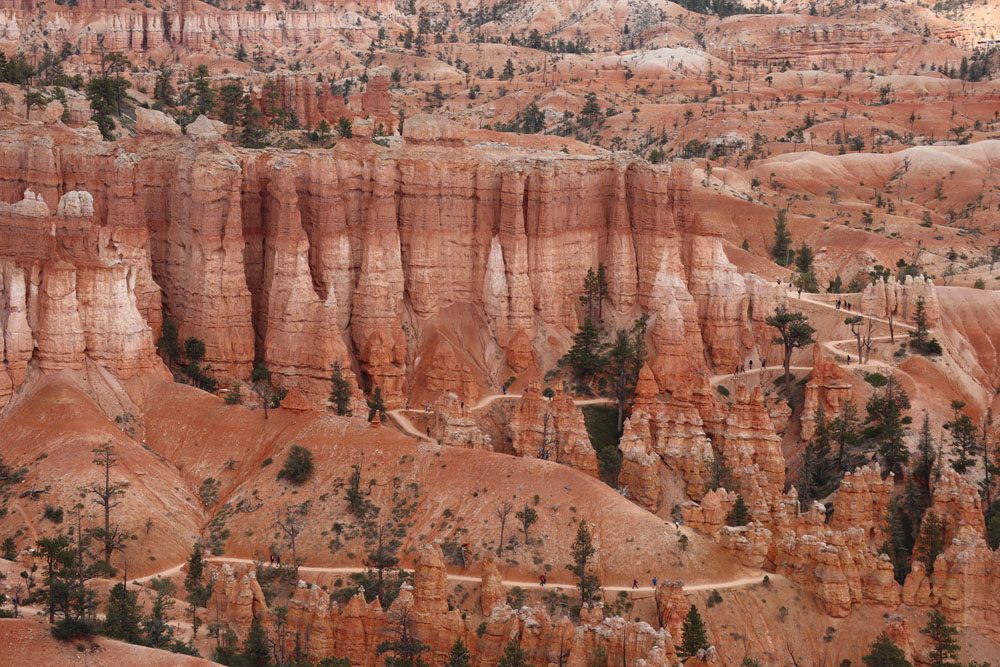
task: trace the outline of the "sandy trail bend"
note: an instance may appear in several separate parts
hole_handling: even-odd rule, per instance
[[[765,575],[772,580],[782,580],[781,575],[762,572],[757,574],[718,582],[697,583],[683,586],[684,592],[695,592],[709,590],[739,588],[761,584]],[[575,584],[553,583],[541,584],[537,580],[529,581],[504,579],[501,583],[508,587],[519,587],[523,589],[545,589],[576,590]],[[299,572],[323,574],[352,574],[365,572],[367,568],[355,567],[333,567],[299,566]],[[186,563],[181,563],[156,573],[130,580],[134,585],[140,585],[158,577],[168,577],[180,573]],[[230,557],[205,557],[205,562],[245,564],[256,564],[254,560]],[[602,586],[603,590],[614,592],[625,591],[652,592],[656,589],[651,586],[640,586],[636,588],[629,586]],[[452,581],[481,583],[481,576],[463,575],[447,573],[447,578]]]

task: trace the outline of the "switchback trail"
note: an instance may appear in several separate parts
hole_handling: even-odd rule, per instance
[[[409,408],[399,408],[386,411],[387,416],[405,433],[429,443],[438,444],[436,440],[418,430],[404,413],[410,412],[417,413],[425,413],[425,410]],[[500,400],[512,400],[522,398],[523,394],[493,394],[482,398],[478,403],[467,408],[471,411],[479,411]],[[615,405],[615,400],[607,398],[593,398],[589,399],[574,399],[574,405],[578,406],[597,405]]]
[[[709,590],[738,588],[761,584],[765,575],[771,580],[780,580],[782,575],[760,572],[761,573],[718,582],[697,583],[683,586],[684,592],[695,592]],[[571,590],[576,589],[576,584],[548,583],[543,586],[540,582],[504,579],[500,582],[507,587],[519,587],[523,589],[548,589]],[[299,572],[323,574],[353,574],[366,572],[366,568],[356,567],[331,567],[299,566]],[[168,577],[178,574],[186,563],[181,563],[156,573],[130,580],[134,585],[140,585],[158,577]],[[255,560],[230,557],[205,557],[204,562],[247,564],[256,564]],[[636,589],[629,586],[602,586],[603,590],[614,592],[625,591],[652,592],[656,589],[651,586],[640,586]],[[447,573],[448,580],[463,582],[481,582],[481,576],[463,575]]]

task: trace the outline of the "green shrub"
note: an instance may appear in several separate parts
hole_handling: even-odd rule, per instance
[[[298,445],[293,445],[284,464],[276,478],[286,480],[295,485],[300,485],[306,482],[312,475],[314,470],[313,457],[309,450]]]

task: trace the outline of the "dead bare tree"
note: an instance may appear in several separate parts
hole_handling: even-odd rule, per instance
[[[508,501],[504,501],[495,509],[495,514],[499,521],[500,525],[500,537],[496,555],[501,556],[504,548],[504,541],[506,526],[510,515],[513,509],[513,505]]]
[[[297,555],[297,538],[303,528],[303,518],[306,512],[305,506],[301,505],[285,504],[285,518],[282,520],[280,508],[278,511],[275,524],[282,532],[289,546],[292,558],[292,565],[295,578],[297,581],[300,562]]]
[[[111,523],[112,511],[119,506],[128,486],[127,482],[111,482],[111,469],[117,466],[118,460],[114,453],[114,445],[109,442],[92,450],[94,454],[93,463],[101,468],[103,480],[81,487],[81,492],[85,495],[93,496],[93,502],[102,508],[103,516],[103,523],[102,527],[89,530],[90,535],[102,545],[104,567],[110,572],[111,568],[110,561],[114,552],[122,550],[127,540],[131,538],[131,534],[116,523]]]

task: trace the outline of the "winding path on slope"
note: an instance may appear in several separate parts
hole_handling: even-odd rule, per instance
[[[697,583],[683,586],[684,592],[688,593],[708,590],[741,588],[762,583],[764,576],[768,576],[771,581],[784,579],[781,575],[761,571],[760,573],[717,582]],[[548,583],[543,586],[537,581],[528,581],[504,579],[500,582],[507,587],[519,587],[523,589],[546,589],[575,590],[576,584]],[[299,572],[322,574],[347,574],[364,573],[368,569],[359,567],[331,567],[299,566]],[[169,577],[180,573],[187,562],[183,562],[159,572],[130,580],[133,585],[142,585],[158,577]],[[205,562],[245,564],[256,565],[255,560],[230,557],[205,557]],[[602,586],[603,590],[614,592],[626,591],[654,592],[655,588],[651,586],[640,586],[636,588],[629,586]],[[445,573],[449,580],[461,582],[481,582],[481,576],[464,575]]]
[[[409,412],[430,414],[424,410],[408,408],[399,408],[393,410],[389,410],[385,413],[401,430],[407,434],[433,444],[438,445],[438,441],[423,433],[415,427],[405,413]],[[474,405],[469,407],[469,411],[479,411],[500,400],[511,400],[523,398],[523,394],[506,393],[508,394],[493,394],[483,397]],[[615,405],[615,400],[607,398],[593,398],[589,399],[576,399],[572,402],[577,406],[598,405]]]

